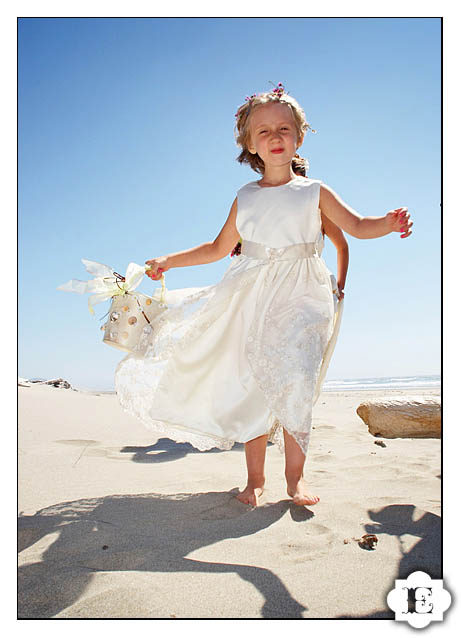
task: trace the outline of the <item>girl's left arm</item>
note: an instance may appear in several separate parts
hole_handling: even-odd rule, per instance
[[[361,239],[368,239],[380,237],[388,234],[392,232],[401,232],[401,238],[405,238],[412,234],[411,227],[413,223],[410,219],[410,215],[406,207],[394,209],[388,212],[385,216],[379,217],[362,217],[342,200],[329,186],[321,183],[319,205],[322,213],[342,229],[352,236]]]
[[[342,230],[337,225],[324,215],[321,214],[322,227],[325,233],[333,243],[337,251],[337,283],[341,300],[344,296],[343,292],[345,285],[349,262],[349,250],[347,241]]]

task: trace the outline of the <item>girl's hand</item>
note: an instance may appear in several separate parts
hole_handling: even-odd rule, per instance
[[[410,219],[410,215],[407,207],[395,209],[387,213],[386,217],[389,227],[392,232],[401,232],[401,238],[405,238],[412,234],[412,230],[409,230],[413,223]]]
[[[168,261],[168,257],[164,256],[147,261],[144,263],[151,267],[144,273],[153,280],[157,280],[161,279],[163,272],[169,271]]]
[[[343,286],[342,286],[338,284],[338,300],[342,300],[344,297]]]

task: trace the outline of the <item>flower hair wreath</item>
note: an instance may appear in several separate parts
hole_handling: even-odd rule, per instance
[[[286,91],[283,85],[280,81],[276,87],[275,87],[271,93],[275,96],[279,98],[284,94],[288,94],[290,93]],[[255,93],[250,96],[246,96],[244,101],[250,102],[253,98],[263,94],[257,94]],[[242,107],[241,106],[235,114],[235,116],[237,119],[239,115]]]

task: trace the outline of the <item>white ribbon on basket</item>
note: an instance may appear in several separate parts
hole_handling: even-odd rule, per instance
[[[73,292],[80,294],[89,293],[93,293],[88,300],[89,313],[94,314],[93,305],[101,302],[118,295],[128,294],[134,291],[140,283],[146,272],[151,267],[147,265],[141,266],[133,262],[129,263],[124,277],[115,272],[112,268],[104,264],[82,258],[81,260],[88,272],[97,276],[89,281],[84,281],[73,279],[57,287],[57,290]],[[164,295],[165,285],[165,279],[163,273],[161,278],[162,286],[162,296]]]

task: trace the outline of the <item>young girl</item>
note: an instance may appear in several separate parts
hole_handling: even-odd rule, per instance
[[[324,359],[334,331],[335,306],[329,269],[321,257],[323,219],[327,228],[330,221],[354,237],[366,239],[401,231],[401,238],[410,236],[412,223],[407,208],[394,209],[382,217],[361,217],[325,183],[295,174],[306,162],[296,154],[309,127],[301,106],[279,85],[274,91],[252,96],[237,110],[237,143],[242,149],[237,161],[248,164],[263,177],[240,187],[225,223],[216,239],[191,249],[148,260],[150,279],[157,280],[170,268],[209,263],[226,257],[242,236],[242,248],[217,284],[195,289],[172,290],[167,293],[168,308],[161,312],[152,330],[147,326],[135,352],[126,356],[116,368],[115,386],[122,407],[139,418],[147,427],[178,442],[188,442],[199,449],[231,449],[235,442],[244,442],[248,476],[246,488],[236,498],[256,507],[265,485],[264,466],[267,441],[276,442],[284,454],[287,491],[297,505],[313,505],[320,499],[309,491],[302,475],[310,436],[313,404],[318,396],[325,369]]]

